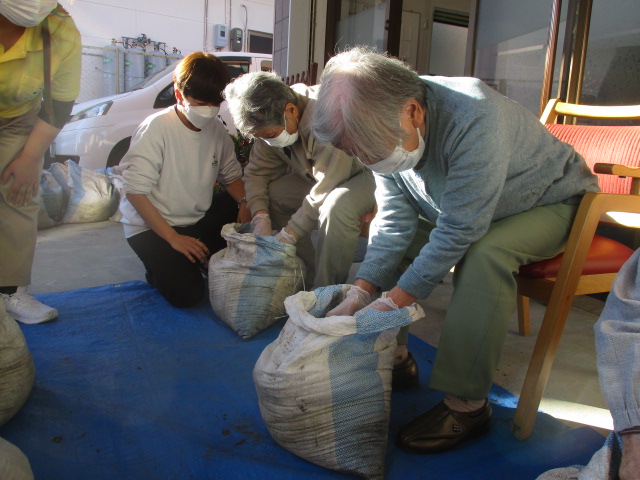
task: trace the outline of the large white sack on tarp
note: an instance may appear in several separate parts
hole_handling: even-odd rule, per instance
[[[280,242],[272,236],[255,235],[251,233],[241,233],[250,230],[250,224],[231,223],[223,226],[221,233],[227,242],[227,247],[212,256],[208,266],[209,290],[210,302],[217,316],[244,339],[249,338],[273,324],[277,318],[285,315],[284,299],[302,289],[305,270],[304,263],[296,254],[296,247]]]
[[[416,304],[399,310],[384,312],[369,310],[350,316],[325,317],[327,312],[341,302],[350,285],[335,285],[293,295],[285,300],[286,311],[289,317],[278,338],[264,349],[254,368],[253,375],[262,417],[271,435],[277,443],[289,451],[308,461],[326,468],[374,479],[383,478],[388,432],[391,392],[391,379],[398,329],[423,317],[425,312]]]
[[[63,164],[57,162],[50,167],[51,172],[66,191],[69,199],[66,211],[62,221],[66,223],[83,223],[105,221],[118,209],[119,195],[108,176],[102,173],[83,168],[70,159]]]
[[[4,302],[0,301],[0,426],[10,420],[20,409],[24,404],[29,396],[34,383],[35,371],[33,361],[23,334],[16,321],[5,311]]]
[[[53,227],[61,223],[67,208],[68,197],[63,190],[63,188],[53,174],[46,169],[41,172],[38,198],[40,207],[38,217],[38,229],[44,229]]]
[[[28,459],[18,447],[0,437],[0,479],[5,480],[33,480],[34,478],[32,470]]]

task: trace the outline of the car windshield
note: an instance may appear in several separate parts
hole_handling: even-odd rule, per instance
[[[248,61],[225,61],[223,58],[223,61],[226,65],[227,70],[231,78],[234,79],[239,76],[249,71],[249,65],[250,65]]]

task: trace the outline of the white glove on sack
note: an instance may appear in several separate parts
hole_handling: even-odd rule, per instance
[[[371,295],[365,290],[360,287],[353,285],[347,292],[343,301],[338,305],[327,313],[326,316],[353,316],[358,311],[362,309],[372,301]]]
[[[271,222],[269,214],[259,213],[254,216],[251,222],[252,226],[252,233],[256,235],[272,235],[272,229]]]
[[[297,238],[293,235],[289,233],[284,229],[286,228],[282,228],[282,230],[275,235],[275,238],[279,241],[286,244],[295,245],[297,241]]]
[[[369,304],[364,308],[360,309],[363,310],[392,311],[399,309],[398,305],[390,298],[387,297],[388,292],[383,292],[381,297]]]

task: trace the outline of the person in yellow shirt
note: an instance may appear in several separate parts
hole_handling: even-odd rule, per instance
[[[81,43],[80,34],[71,17],[55,0],[0,0],[0,292],[6,311],[17,320],[26,323],[38,323],[54,319],[58,315],[56,310],[40,303],[28,293],[37,235],[37,218],[39,205],[37,196],[44,154],[66,121],[79,92],[81,68]],[[45,69],[48,73],[49,82],[45,82]]]

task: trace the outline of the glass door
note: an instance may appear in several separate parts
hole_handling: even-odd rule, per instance
[[[605,105],[640,104],[640,90],[637,86],[637,79],[640,75],[640,0],[634,0],[510,0],[475,0],[475,4],[467,60],[467,74],[480,78],[503,94],[524,105],[538,116],[546,99],[557,97],[570,102]]]
[[[588,33],[584,68],[580,94],[580,103],[598,105],[640,104],[640,89],[637,82],[640,77],[640,0],[593,0]]]
[[[472,70],[469,74],[481,79],[504,95],[522,104],[538,115],[549,31],[552,0],[477,0],[476,9]]]
[[[399,51],[400,35],[400,27],[402,19],[402,0],[329,0],[327,7],[327,26],[325,48],[327,59],[339,52],[354,46],[363,45],[370,46],[381,52],[388,52],[392,55],[397,56]]]

